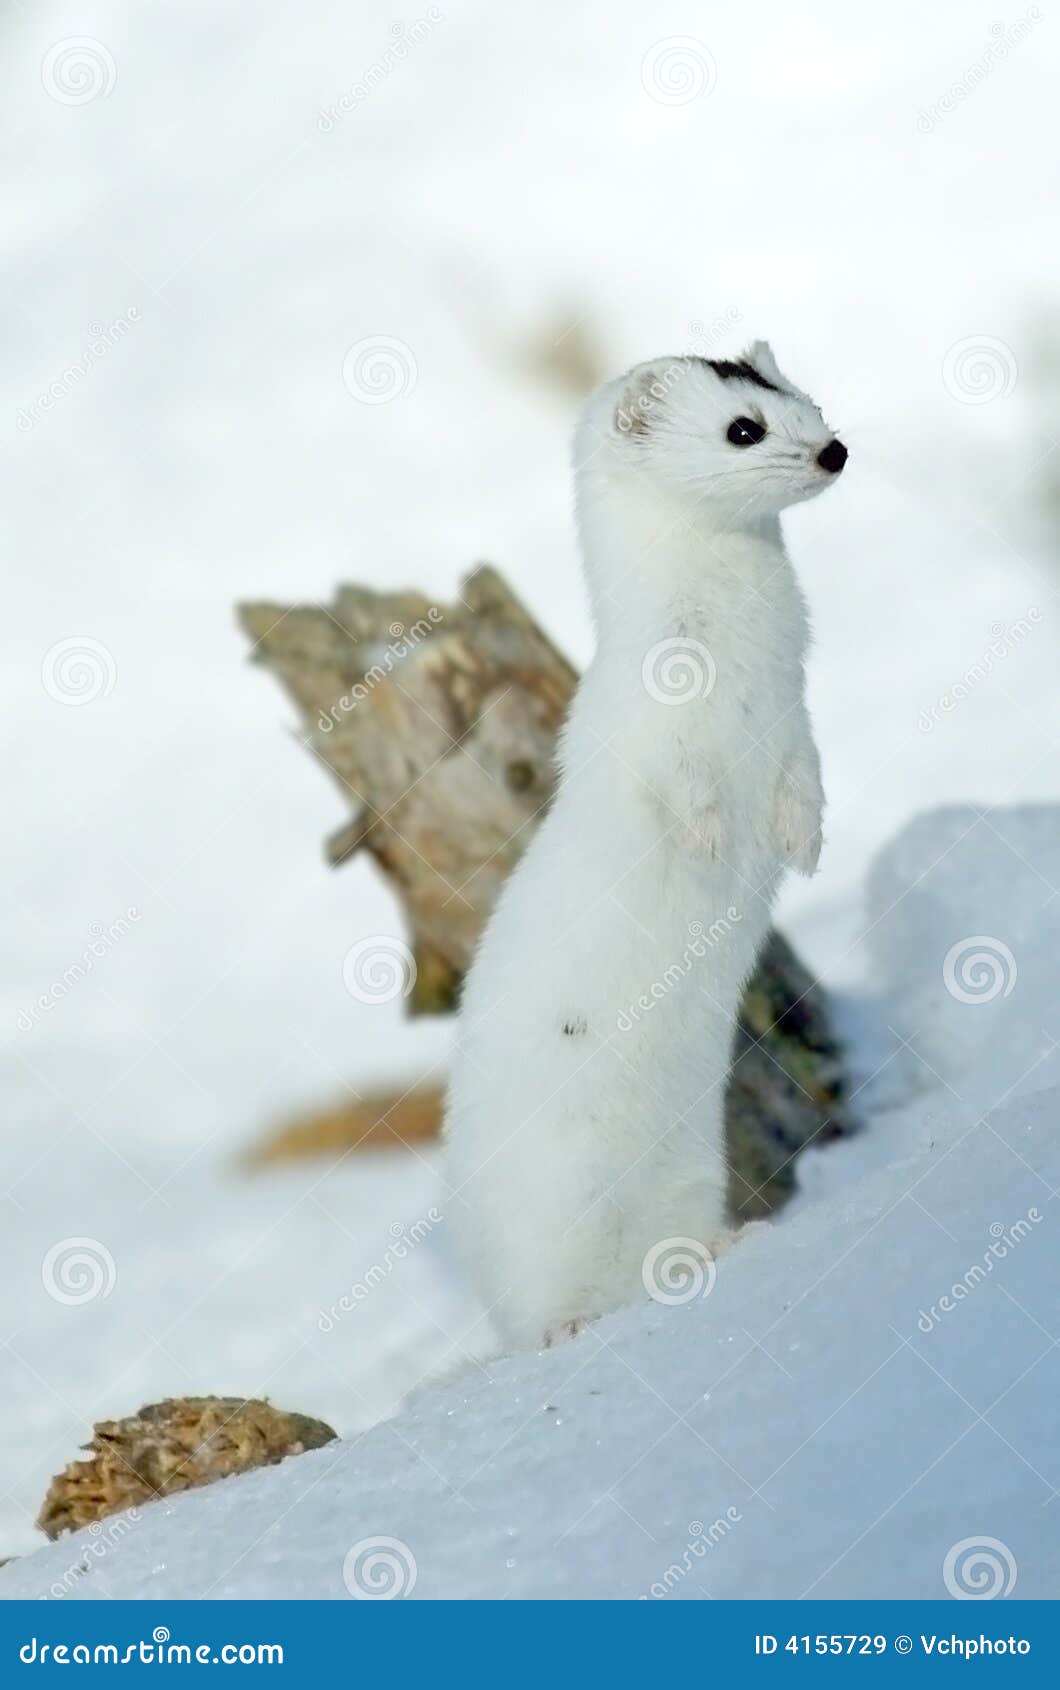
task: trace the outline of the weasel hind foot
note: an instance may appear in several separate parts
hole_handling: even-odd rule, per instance
[[[550,1349],[578,1336],[589,1325],[589,1317],[576,1317],[547,1328],[542,1337],[541,1349]]]
[[[710,1249],[712,1256],[716,1259],[754,1235],[771,1231],[773,1223],[768,1217],[762,1217],[744,1221],[738,1221],[717,1235],[711,1242]]]

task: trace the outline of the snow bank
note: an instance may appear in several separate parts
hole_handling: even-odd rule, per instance
[[[891,1024],[913,1047],[924,1083],[960,1083],[971,1071],[984,1065],[996,1099],[1008,1085],[1018,1090],[1037,1065],[1050,1058],[1060,1032],[1060,986],[1055,943],[1048,942],[1060,924],[1060,832],[1055,805],[1038,805],[983,812],[972,806],[954,806],[915,818],[879,856],[868,879],[871,939],[881,977],[891,982]]]
[[[649,1304],[603,1321],[562,1350],[476,1365],[417,1396],[397,1419],[322,1451],[143,1510],[127,1529],[78,1534],[0,1572],[3,1597],[347,1597],[377,1580],[413,1597],[939,1597],[968,1585],[973,1548],[986,1542],[997,1592],[1046,1598],[1060,1577],[1055,1406],[1060,1380],[1056,1188],[1060,1186],[1059,1077],[1050,1057],[1013,1079],[1008,1042],[1049,1021],[1039,992],[1049,960],[1049,910],[1036,925],[1013,852],[1040,874],[1060,821],[1056,810],[1010,811],[972,824],[967,871],[940,868],[961,830],[952,810],[919,818],[885,854],[872,879],[873,918],[895,1008],[931,1054],[941,1080],[849,1142],[809,1157],[803,1195],[779,1223],[750,1230],[721,1262],[713,1287],[672,1308]],[[1007,998],[1023,1015],[998,1024],[988,1003],[932,993],[953,939],[981,929],[1011,936],[1020,971]]]

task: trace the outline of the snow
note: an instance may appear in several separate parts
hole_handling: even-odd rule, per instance
[[[989,1318],[1016,1321],[996,1286],[983,1287],[929,1339],[911,1330],[954,1273],[950,1260],[907,1284],[906,1246],[982,1255],[981,1231],[1034,1201],[1017,1160],[977,1128],[942,1165],[959,1184],[939,1211],[956,1247],[906,1198],[871,1238],[879,1304],[849,1327],[841,1304],[804,1330],[819,1297],[871,1256],[859,1248],[767,1336],[795,1286],[836,1255],[829,1241],[870,1214],[863,1180],[884,1182],[892,1147],[944,1136],[953,1087],[979,1109],[1046,1109],[1056,997],[1047,982],[1056,797],[1056,581],[1049,489],[1055,489],[1055,428],[1041,374],[1054,341],[1055,226],[1043,142],[1055,82],[1047,17],[935,113],[993,41],[993,15],[955,3],[916,18],[916,52],[907,31],[834,2],[794,17],[773,0],[749,11],[588,1],[573,27],[567,12],[446,4],[443,16],[354,110],[320,127],[413,13],[189,0],[177,10],[62,0],[5,10],[4,107],[21,168],[7,186],[6,516],[12,539],[12,604],[3,627],[5,968],[0,976],[0,1554],[28,1554],[47,1479],[76,1454],[93,1422],[182,1391],[261,1393],[330,1420],[345,1439],[327,1495],[350,1524],[409,1538],[422,1564],[416,1594],[489,1573],[485,1538],[463,1557],[431,1550],[437,1481],[386,1425],[403,1395],[486,1350],[437,1228],[331,1333],[318,1322],[438,1200],[431,1157],[360,1158],[250,1178],[233,1165],[237,1150],[292,1110],[443,1070],[453,1028],[351,1000],[342,957],[366,933],[401,932],[399,910],[366,863],[327,871],[318,844],[346,811],[289,731],[293,715],[268,676],[247,667],[231,607],[238,598],[326,598],[340,579],[418,586],[445,599],[473,561],[489,556],[577,662],[591,648],[575,563],[566,452],[574,399],[521,351],[588,328],[612,370],[667,347],[726,352],[761,333],[837,422],[851,465],[829,497],[792,514],[789,536],[811,602],[817,649],[810,681],[829,794],[828,843],[819,877],[785,892],[782,922],[840,999],[861,1104],[873,1125],[858,1141],[816,1158],[804,1171],[805,1202],[829,1214],[827,1240],[804,1208],[747,1240],[701,1309],[646,1310],[605,1330],[773,1505],[856,1420],[868,1454],[846,1493],[822,1461],[822,1496],[796,1523],[807,1582],[865,1525],[893,1470],[871,1439],[875,1381],[766,1486],[782,1456],[839,1401],[825,1381],[873,1371],[885,1314],[932,1358]],[[536,1444],[572,1432],[611,1461],[539,1488],[588,1543],[578,1567],[544,1544],[549,1522],[514,1491],[505,1505],[489,1488],[514,1482],[499,1456],[469,1491],[503,1579],[643,1580],[679,1552],[691,1520],[734,1506],[745,1516],[700,1560],[696,1576],[712,1591],[747,1558],[750,1594],[783,1554],[724,1464],[715,1484],[706,1451],[684,1422],[664,1433],[648,1388],[534,1417],[545,1386],[594,1353],[514,1362],[434,1388],[408,1411],[444,1475],[453,1422],[467,1437],[456,1480],[489,1450],[520,1394]],[[985,1450],[1013,1464],[968,1531],[993,1528],[1021,1558],[1020,1593],[1033,1590],[1040,1551],[1027,1535],[1052,1520],[1017,1487],[1038,1483],[981,1423],[827,1576],[877,1585],[892,1558],[938,1587],[913,1509],[978,1493],[960,1465]],[[928,804],[974,805],[987,817],[949,857],[954,881],[880,919],[892,894],[925,866],[913,828],[862,899],[875,853]],[[951,945],[978,935],[1008,946],[1018,969],[1009,995],[971,1006],[939,994]],[[50,97],[41,62],[57,42],[89,34],[107,47],[117,78],[107,96],[77,106]],[[668,105],[645,93],[642,64],[671,35],[701,39],[717,70],[701,99]],[[349,347],[373,335],[402,342],[417,378],[399,400],[362,404],[342,372]],[[935,1457],[931,1374],[903,1349],[875,1380],[906,1379],[913,1394],[887,1455]],[[58,1303],[42,1285],[42,1263],[69,1238],[91,1240],[107,1296]],[[172,1506],[173,1518],[284,1493],[336,1452]],[[1032,1428],[1009,1426],[1047,1398],[1051,1355],[992,1416],[1055,1482]],[[1049,1235],[1038,1227],[1006,1264],[1004,1284],[1054,1332],[1035,1270]],[[975,1346],[948,1374],[980,1408],[1005,1344]],[[752,1456],[730,1417],[739,1378],[758,1380],[762,1445]],[[1000,375],[988,400],[955,377],[955,352],[970,337]],[[99,1564],[136,1582],[134,1545],[163,1530],[169,1505]],[[755,1349],[726,1383],[714,1322],[734,1357],[754,1332],[806,1389]],[[86,651],[97,697],[72,704],[68,641]],[[18,422],[77,359],[88,368],[30,427]],[[0,1571],[6,1594],[72,1550]],[[683,1354],[687,1320],[700,1321],[706,1385]],[[990,833],[1018,817],[1020,847],[1045,885]],[[581,1562],[613,1516],[615,1541],[596,1571]],[[620,1502],[599,1502],[575,1525],[598,1478]],[[578,1378],[625,1368],[607,1349]]]
[[[451,1377],[425,1386],[391,1421],[288,1463],[141,1509],[123,1531],[81,1532],[0,1573],[4,1597],[343,1597],[393,1588],[414,1598],[674,1597],[933,1597],[947,1594],[944,1566],[996,1540],[995,1563],[1023,1597],[1050,1597],[1060,1571],[1060,1539],[1052,1527],[1060,1477],[1053,1408],[1060,1383],[1058,1229],[1060,1061],[1048,1056],[1014,1081],[1006,1045],[983,1038],[978,1063],[967,1064],[968,1037],[925,983],[943,970],[943,945],[984,907],[1015,936],[1026,964],[1011,993],[1031,991],[1054,947],[1044,925],[1027,921],[1026,884],[1010,870],[1014,855],[1043,888],[1060,836],[1060,808],[1001,812],[994,825],[946,810],[919,817],[877,862],[872,887],[896,895],[877,915],[883,986],[908,1015],[905,982],[918,981],[916,1030],[961,1085],[922,1070],[917,1094],[844,1144],[812,1153],[800,1197],[777,1221],[747,1228],[708,1277],[679,1287],[672,1307],[649,1302],[604,1320],[556,1351],[468,1361]],[[414,1303],[442,1264],[427,1260],[442,1227],[426,1236],[384,1282]],[[973,877],[957,855],[964,821],[975,837]],[[981,1025],[988,1002],[960,1001],[962,1024]],[[1029,1001],[1023,1014],[1035,1024],[1056,1005]],[[938,911],[933,928],[909,913],[923,907]],[[297,1366],[314,1380],[313,1350]],[[355,1306],[370,1317],[376,1290]]]
[[[1060,986],[1051,945],[1044,941],[1060,920],[1060,835],[1053,806],[1020,807],[983,814],[974,807],[956,806],[913,821],[875,862],[869,890],[870,944],[883,974],[896,982],[891,1020],[933,1077],[958,1085],[980,1059],[985,1042],[991,1047],[990,1076],[1014,1087],[1054,1050],[1060,1022]],[[1004,900],[998,904],[999,864],[1004,864]]]

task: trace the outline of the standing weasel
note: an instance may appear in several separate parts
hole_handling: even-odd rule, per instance
[[[848,456],[812,401],[780,373],[768,344],[756,341],[738,362],[682,357],[645,363],[595,391],[574,437],[578,528],[599,641],[561,737],[559,788],[551,809],[499,898],[466,982],[446,1119],[449,1220],[502,1336],[515,1345],[544,1345],[653,1288],[668,1249],[701,1252],[704,1265],[724,1235],[726,1191],[723,1101],[736,1014],[785,867],[812,876],[818,861],[823,793],[803,688],[808,616],[780,531],[779,511],[828,487]]]

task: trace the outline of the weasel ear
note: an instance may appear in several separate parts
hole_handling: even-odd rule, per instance
[[[743,359],[768,381],[780,388],[798,392],[794,385],[779,369],[771,347],[767,341],[758,340],[751,343],[742,355]]]
[[[648,436],[657,420],[667,391],[655,365],[645,364],[631,370],[622,385],[613,416],[613,425],[618,434],[626,436]]]

